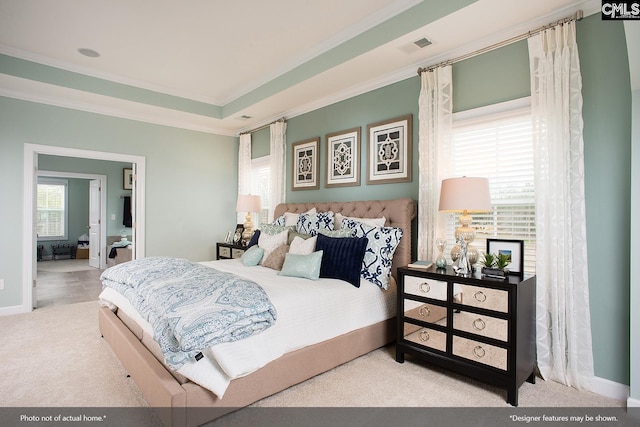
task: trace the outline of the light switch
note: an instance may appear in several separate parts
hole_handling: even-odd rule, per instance
[[[116,215],[117,214],[113,213],[111,215],[111,220],[116,220]]]

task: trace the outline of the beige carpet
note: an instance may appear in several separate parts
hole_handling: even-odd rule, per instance
[[[0,318],[0,361],[0,392],[3,407],[26,408],[64,407],[68,408],[125,407],[143,408],[147,405],[133,381],[127,377],[122,367],[100,335],[97,324],[97,302],[88,302],[38,309],[31,313]],[[370,407],[463,407],[515,409],[506,404],[504,391],[443,370],[436,369],[409,359],[403,364],[395,363],[394,348],[390,346],[378,350],[252,405],[258,408],[273,407],[299,408],[304,407]],[[561,407],[622,408],[625,403],[587,392],[581,392],[554,382],[538,380],[536,384],[525,383],[519,390],[519,408]],[[250,410],[237,412],[217,421],[214,425],[244,425],[252,416]],[[143,411],[135,414],[140,418],[128,425],[156,426],[159,420]]]

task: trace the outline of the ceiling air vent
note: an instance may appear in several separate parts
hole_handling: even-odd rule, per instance
[[[420,39],[414,42],[414,44],[420,48],[423,48],[433,43],[428,39],[423,37],[423,38]]]
[[[240,120],[247,120],[252,118],[252,116],[247,115],[243,115],[237,118]]]
[[[431,40],[425,37],[423,37],[423,38],[399,47],[400,50],[408,54],[411,54],[418,51],[423,48],[432,44]]]

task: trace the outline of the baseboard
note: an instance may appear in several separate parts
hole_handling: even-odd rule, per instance
[[[617,400],[624,401],[628,402],[629,396],[629,386],[606,379],[597,377],[594,377],[590,389],[591,392],[607,397]]]
[[[4,307],[0,308],[0,316],[6,316],[11,315],[20,314],[28,312],[23,305],[18,305],[20,306],[16,306]]]
[[[640,399],[636,399],[629,397],[627,400],[627,408],[640,408]]]

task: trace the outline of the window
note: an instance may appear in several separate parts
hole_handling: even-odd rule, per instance
[[[39,178],[37,188],[37,232],[38,240],[67,240],[67,192],[68,184],[66,180],[49,179]]]
[[[260,195],[262,208],[259,218],[254,219],[254,224],[257,226],[262,223],[268,223],[272,214],[269,210],[270,183],[270,156],[264,156],[258,158],[252,159],[252,194]]]
[[[525,240],[524,256],[526,273],[535,274],[535,199],[532,130],[530,106],[526,106],[496,113],[492,112],[487,113],[486,108],[477,109],[470,118],[469,112],[464,112],[464,116],[454,115],[453,131],[452,168],[452,176],[480,176],[489,178],[493,211],[486,214],[473,214],[473,225],[476,229],[476,237],[473,243],[482,255],[486,251],[486,238]],[[453,214],[448,219],[448,235],[452,235],[457,223],[457,215]]]

